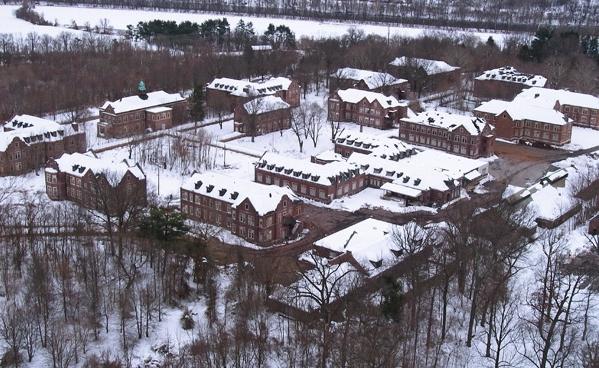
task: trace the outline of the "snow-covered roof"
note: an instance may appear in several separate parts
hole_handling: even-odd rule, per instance
[[[464,127],[469,134],[475,136],[481,134],[487,124],[485,120],[481,118],[454,114],[436,111],[425,111],[414,117],[407,117],[402,119],[404,122],[430,126],[432,127],[439,128],[452,132],[460,127]]]
[[[343,156],[337,153],[332,150],[326,150],[314,156],[314,158],[319,160],[328,162],[337,161],[344,161],[344,160]]]
[[[557,101],[562,105],[567,105],[593,109],[599,109],[599,97],[588,94],[579,93],[566,90],[560,90],[536,87],[532,87],[524,90],[514,98],[514,101],[535,105],[543,107],[554,108]]]
[[[394,96],[385,96],[384,94],[380,93],[350,88],[351,89],[339,90],[338,89],[337,94],[342,101],[350,103],[355,104],[365,99],[370,103],[377,101],[385,109],[391,108],[395,108],[401,106],[407,106],[410,104],[408,102],[403,100],[401,101],[397,100]]]
[[[404,57],[398,57],[389,63],[390,65],[398,67],[405,66],[410,66],[419,67],[423,69],[427,75],[433,75],[448,72],[450,72],[461,68],[450,65],[444,61],[427,59],[419,58],[411,58],[403,56]]]
[[[463,176],[454,172],[429,165],[429,166],[418,165],[408,159],[395,161],[358,153],[352,153],[347,161],[357,165],[369,175],[376,176],[391,181],[397,185],[422,191],[434,190],[443,191],[451,190],[460,184],[459,180]]]
[[[124,97],[118,100],[112,101],[106,101],[100,109],[105,110],[110,106],[113,108],[115,114],[149,108],[177,102],[185,101],[184,99],[180,94],[176,93],[170,94],[164,91],[156,91],[147,93],[147,98],[143,99],[138,95]]]
[[[331,74],[331,77],[352,80],[358,82],[363,80],[369,89],[376,89],[381,87],[401,84],[407,82],[407,80],[396,78],[390,74],[382,72],[378,72],[367,70],[346,67],[338,69],[335,73]]]
[[[263,44],[261,45],[252,45],[251,48],[254,51],[268,51],[272,50],[272,46],[271,45]]]
[[[518,83],[528,86],[533,87],[535,86],[540,87],[544,87],[548,79],[540,75],[527,74],[519,72],[515,68],[510,66],[506,66],[495,69],[485,71],[485,72],[474,79],[481,80],[496,80],[505,82]]]
[[[266,185],[229,176],[222,175],[212,172],[196,173],[182,185],[182,189],[230,203],[233,208],[237,207],[247,198],[260,216],[276,210],[284,196],[287,196],[292,202],[299,199],[289,188],[272,185]]]
[[[335,140],[335,144],[344,146],[360,148],[360,149],[368,151],[372,154],[384,158],[398,159],[407,153],[410,154],[414,152],[414,147],[397,139],[381,136],[377,136],[365,133],[348,131],[340,133]]]
[[[555,110],[551,107],[541,107],[537,105],[528,103],[522,100],[516,101],[490,100],[477,107],[474,111],[479,112],[492,114],[496,116],[506,112],[510,115],[513,120],[527,120],[539,122],[556,125],[565,125],[572,121],[560,112]]]
[[[246,80],[240,80],[229,78],[217,78],[208,84],[207,88],[223,91],[235,96],[246,97],[272,95],[282,90],[288,90],[292,82],[290,79],[283,77],[276,77],[260,82],[254,82]]]
[[[406,232],[410,234],[414,231],[408,228],[415,226],[421,229],[417,224],[412,223],[405,225],[397,225],[375,219],[369,218],[343,229],[317,241],[314,244],[319,247],[325,248],[340,253],[350,252],[352,256],[370,276],[377,274],[395,264],[400,260],[401,255],[401,250],[396,241],[397,237],[402,238],[402,232]]]
[[[256,98],[244,104],[243,106],[245,110],[248,114],[253,114],[257,115],[278,110],[286,109],[290,107],[290,105],[279,97],[270,95]]]
[[[58,164],[59,171],[64,172],[79,177],[85,176],[90,170],[94,175],[104,174],[111,185],[115,186],[118,185],[127,172],[131,172],[135,177],[141,180],[145,179],[145,174],[137,164],[127,159],[119,161],[115,161],[107,158],[98,158],[89,152],[84,154],[80,153],[64,154],[59,158],[54,161]],[[50,167],[48,170],[52,170]]]
[[[172,108],[161,106],[157,107],[155,107],[146,109],[147,112],[154,113],[154,114],[159,113],[170,111],[172,111]]]
[[[4,125],[4,131],[0,133],[0,151],[5,151],[10,143],[16,138],[29,145],[36,143],[62,140],[65,135],[72,135],[74,132],[70,125],[61,125],[53,121],[29,115],[17,115]]]
[[[344,161],[338,162],[331,162],[323,165],[310,162],[310,161],[292,158],[268,152],[255,164],[261,169],[269,171],[293,178],[297,178],[323,185],[330,185],[335,182],[337,177],[346,178],[361,174],[359,166]]]

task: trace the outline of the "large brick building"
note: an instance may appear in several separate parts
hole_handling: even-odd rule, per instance
[[[344,157],[348,157],[355,152],[366,154],[371,154],[374,156],[396,160],[401,159],[416,153],[416,150],[410,145],[403,142],[398,139],[381,136],[375,136],[370,134],[357,132],[342,132],[335,137],[334,146],[334,152]]]
[[[195,173],[181,188],[181,211],[192,220],[221,227],[250,242],[265,246],[284,241],[296,236],[301,225],[296,219],[302,214],[302,203],[291,190],[272,185],[264,185],[212,173]]]
[[[297,195],[322,202],[328,203],[337,198],[358,193],[367,186],[366,177],[358,166],[344,162],[333,162],[322,165],[308,161],[286,157],[271,153],[267,153],[255,164],[255,181],[259,183],[288,187]]]
[[[290,105],[279,97],[271,96],[265,96],[256,98],[236,107],[234,117],[234,130],[251,136],[255,136],[290,128],[291,122],[291,109]]]
[[[372,127],[380,129],[390,129],[399,123],[400,118],[407,116],[408,102],[398,100],[393,96],[386,96],[381,93],[367,91],[350,88],[352,89],[339,90],[329,98],[328,105],[328,119],[332,121],[340,121],[353,122],[360,125]]]
[[[460,197],[460,193],[462,185],[462,176],[433,166],[425,166],[416,164],[408,159],[396,161],[359,153],[354,153],[348,158],[348,162],[359,166],[368,175],[368,186],[385,190],[387,196],[399,198],[406,206],[413,205],[438,206]]]
[[[59,158],[50,161],[45,169],[46,193],[51,200],[66,200],[74,202],[81,206],[114,214],[118,214],[145,205],[147,196],[146,187],[146,178],[142,169],[136,164],[128,160],[118,161],[97,158],[90,152],[85,154],[77,153],[63,155]]]
[[[43,166],[49,159],[61,156],[63,153],[84,152],[86,148],[86,137],[84,129],[76,124],[62,125],[52,121],[28,115],[17,115],[7,122],[0,133],[0,176],[19,175]]]
[[[535,87],[524,90],[515,97],[514,101],[520,103],[533,105],[541,107],[552,108],[562,113],[573,120],[573,124],[594,129],[599,129],[599,97],[588,94],[578,93],[565,90],[559,90]]]
[[[382,93],[386,95],[392,95],[402,99],[410,98],[410,88],[408,80],[396,78],[390,74],[386,73],[346,67],[338,70],[330,75],[329,84],[329,92],[332,96],[338,89],[345,89],[354,88],[369,91]]]
[[[407,57],[398,57],[389,63],[389,69],[395,76],[407,78],[410,82],[410,86],[411,90],[419,94],[426,92],[432,92],[445,91],[459,85],[461,69],[462,68],[450,65],[444,61]]]
[[[484,100],[495,99],[511,100],[525,88],[536,87],[544,87],[547,82],[545,77],[537,75],[521,73],[511,66],[508,66],[486,71],[476,77],[474,83],[474,96]]]
[[[571,142],[572,126],[572,120],[560,112],[548,107],[541,107],[523,102],[496,100],[492,100],[482,104],[473,111],[475,115],[484,119],[495,127],[497,137],[510,140],[518,140],[550,145],[562,145]]]
[[[472,158],[487,157],[494,155],[494,147],[495,135],[494,128],[483,119],[479,117],[471,117],[434,111],[427,111],[412,117],[400,119],[399,135],[401,139],[411,143],[421,145]]]
[[[142,133],[146,131],[153,131],[170,128],[186,121],[188,113],[188,107],[187,100],[177,93],[171,94],[161,91],[145,93],[145,87],[140,85],[139,95],[125,97],[115,101],[106,101],[99,110],[100,120],[97,126],[97,132],[98,136],[109,138],[130,136]]]
[[[279,97],[293,107],[299,106],[300,102],[301,87],[296,81],[283,77],[278,77],[256,82],[257,81],[240,80],[228,78],[216,78],[206,86],[206,102],[207,106],[218,111],[227,111],[234,112],[237,106],[241,105],[256,97],[271,96]]]

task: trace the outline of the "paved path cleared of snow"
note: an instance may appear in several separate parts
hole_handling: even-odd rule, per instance
[[[233,28],[241,20],[253,22],[255,31],[260,34],[264,32],[270,23],[287,25],[295,33],[297,38],[304,37],[335,37],[345,34],[349,28],[354,27],[363,30],[365,34],[376,34],[384,37],[388,35],[415,38],[434,31],[456,36],[467,35],[475,35],[485,42],[491,35],[497,43],[502,43],[508,34],[473,31],[453,31],[422,27],[392,26],[337,22],[323,22],[312,20],[299,20],[279,18],[272,18],[210,13],[189,13],[162,11],[96,8],[57,6],[37,6],[36,11],[40,12],[50,23],[56,21],[61,25],[69,25],[74,21],[80,26],[89,23],[92,27],[99,24],[101,19],[108,19],[111,26],[122,31],[130,24],[135,25],[141,21],[148,21],[156,19],[171,20],[178,22],[187,20],[200,23],[209,19],[226,17]],[[0,6],[0,20],[6,19],[18,6]],[[3,20],[0,24],[0,33],[14,33],[13,29],[8,27]],[[36,31],[40,33],[46,33],[41,29]],[[26,29],[25,33],[31,31]]]

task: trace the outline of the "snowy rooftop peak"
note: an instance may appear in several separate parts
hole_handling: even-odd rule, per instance
[[[525,100],[512,101],[494,100],[490,100],[475,108],[475,111],[479,112],[492,114],[496,116],[504,112],[508,113],[513,120],[527,120],[534,121],[556,125],[566,125],[572,121],[560,112],[555,110],[551,107],[544,107],[530,103]]]
[[[131,172],[135,177],[141,180],[145,179],[145,175],[138,165],[128,160],[115,161],[104,158],[97,158],[90,152],[84,154],[80,153],[64,154],[59,158],[55,160],[60,171],[76,176],[81,177],[85,176],[90,170],[94,175],[104,174],[112,186],[118,185],[127,172]]]
[[[382,72],[378,72],[367,70],[346,67],[338,69],[335,73],[331,74],[331,77],[342,79],[348,79],[358,82],[363,80],[370,89],[375,89],[386,86],[396,85],[407,82],[407,80],[396,78],[390,74]]]
[[[495,80],[514,83],[519,83],[527,86],[531,86],[544,87],[547,81],[547,79],[541,75],[537,75],[521,73],[513,67],[509,66],[501,67],[496,69],[488,70],[476,78],[478,80]]]
[[[247,198],[259,215],[264,215],[275,210],[277,208],[284,196],[293,201],[300,200],[289,188],[272,185],[265,185],[233,177],[218,174],[211,172],[204,173],[196,173],[187,181],[183,184],[182,189],[224,201],[231,204],[235,208],[241,204]]]
[[[409,103],[406,101],[401,101],[397,100],[394,96],[386,96],[382,93],[367,91],[351,88],[350,89],[340,90],[337,91],[337,94],[342,101],[347,102],[354,104],[359,102],[365,99],[370,103],[376,101],[385,109],[390,108],[394,108],[402,106],[408,106]]]
[[[61,140],[64,136],[73,134],[73,131],[69,125],[63,126],[53,121],[29,115],[17,115],[4,125],[4,131],[0,133],[0,151],[5,151],[10,143],[16,138],[29,145],[29,144]]]
[[[235,96],[246,97],[272,95],[280,91],[287,91],[292,82],[290,79],[283,77],[275,77],[259,82],[254,82],[246,80],[241,80],[229,78],[217,78],[208,84],[207,88],[223,91]]]
[[[408,117],[401,120],[405,122],[431,126],[432,127],[441,128],[451,132],[461,127],[465,128],[468,133],[472,135],[480,135],[483,131],[487,123],[484,119],[476,117],[467,116],[435,111],[426,111],[416,115],[415,117]]]
[[[460,69],[459,67],[454,66],[450,65],[444,61],[427,59],[419,58],[414,58],[408,57],[402,56],[404,57],[398,57],[389,63],[390,65],[398,67],[414,67],[421,68],[425,71],[427,75],[432,75],[449,72]]]
[[[560,90],[536,87],[531,87],[533,88],[525,89],[515,97],[514,101],[522,102],[544,107],[554,108],[557,102],[561,105],[566,105],[575,106],[592,109],[599,109],[599,97],[588,94],[579,93],[566,90]]]
[[[385,136],[378,136],[365,133],[348,131],[338,134],[335,140],[335,144],[355,147],[366,151],[370,151],[373,155],[380,156],[383,158],[391,158],[398,157],[403,153],[411,153],[414,151],[414,147],[397,139],[390,138]]]
[[[361,174],[361,172],[358,166],[345,162],[331,162],[323,165],[310,162],[310,161],[292,158],[268,152],[255,164],[261,169],[276,172],[280,174],[305,180],[324,185],[329,185],[333,183],[337,177],[350,177]]]
[[[138,95],[125,97],[115,101],[106,101],[100,109],[105,110],[111,107],[115,114],[149,108],[172,103],[184,101],[184,99],[180,94],[176,93],[170,94],[164,91],[157,91],[153,92],[147,93],[147,98],[142,98]]]
[[[290,105],[279,97],[268,95],[270,96],[259,97],[252,100],[248,102],[243,105],[245,110],[249,114],[253,114],[257,115],[278,110],[286,109],[290,107]]]

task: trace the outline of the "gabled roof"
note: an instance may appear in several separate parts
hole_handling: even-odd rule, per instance
[[[282,90],[288,90],[292,82],[290,79],[283,77],[276,77],[260,82],[254,82],[246,80],[240,80],[229,78],[217,78],[207,85],[207,88],[223,91],[235,96],[246,97],[261,96],[272,95]]]
[[[527,120],[539,122],[556,125],[565,125],[573,121],[560,112],[555,110],[551,107],[542,107],[521,101],[490,100],[477,107],[474,111],[479,112],[492,114],[498,116],[504,112],[508,113],[513,120]]]
[[[369,89],[375,89],[386,86],[396,85],[407,82],[407,80],[396,78],[390,74],[382,72],[378,72],[367,70],[345,67],[347,68],[340,68],[330,76],[333,77],[352,80],[358,82],[363,80]]]
[[[367,174],[387,179],[400,186],[425,191],[431,190],[444,191],[452,189],[459,185],[459,180],[462,176],[453,172],[455,171],[445,170],[432,166],[418,164],[408,159],[395,161],[358,153],[353,153],[348,157],[348,162],[359,165]]]
[[[252,205],[259,215],[264,215],[275,210],[285,195],[291,200],[294,201],[300,200],[289,188],[272,185],[266,185],[210,172],[205,173],[196,173],[182,185],[182,189],[227,202],[234,208],[238,206],[247,199]]]
[[[79,177],[83,177],[90,171],[96,175],[104,174],[111,185],[117,186],[128,171],[137,178],[141,180],[145,179],[145,175],[141,168],[135,163],[129,160],[114,161],[106,158],[97,158],[90,152],[84,154],[78,153],[69,154],[65,153],[59,158],[54,161],[58,164],[59,171],[64,172]],[[46,171],[53,171],[53,168],[47,168]]]
[[[185,99],[178,93],[169,94],[164,91],[156,91],[154,92],[147,93],[147,98],[143,99],[137,95],[122,98],[115,101],[107,101],[102,105],[101,109],[104,110],[111,106],[115,114],[142,109],[146,109],[167,104],[184,101]]]
[[[268,152],[259,160],[256,164],[260,169],[273,172],[293,178],[297,178],[323,185],[331,185],[335,181],[337,177],[345,178],[349,178],[362,173],[357,165],[345,162],[332,162],[322,165],[307,161],[284,156]]]
[[[532,87],[524,90],[514,98],[514,101],[543,107],[554,108],[554,107],[558,101],[562,105],[567,105],[593,109],[599,109],[599,97],[588,94],[579,93],[566,90],[560,90],[536,87]]]
[[[253,114],[257,115],[278,110],[286,109],[290,107],[290,105],[279,97],[268,95],[270,96],[259,97],[247,102],[243,106],[244,110],[249,114]]]
[[[435,111],[426,111],[416,115],[415,117],[407,117],[400,120],[408,123],[412,123],[434,127],[443,129],[451,132],[461,127],[462,127],[471,135],[475,136],[481,134],[488,123],[484,119],[476,117],[472,117]]]
[[[5,151],[15,138],[20,140],[27,145],[34,143],[54,141],[62,140],[65,135],[70,135],[74,133],[70,125],[61,125],[53,121],[29,115],[17,115],[4,125],[5,131],[0,132],[0,151]]]
[[[474,79],[478,80],[496,80],[500,81],[513,83],[517,83],[532,87],[535,86],[540,87],[544,87],[548,79],[540,75],[527,74],[519,72],[515,68],[510,66],[484,71],[485,72]]]
[[[363,150],[370,151],[372,155],[379,156],[386,158],[399,158],[400,155],[414,152],[414,147],[397,139],[381,136],[377,136],[365,133],[348,131],[338,134],[335,140],[335,144],[351,147],[359,148]]]
[[[404,57],[398,57],[389,63],[390,65],[398,67],[406,66],[410,66],[422,68],[427,75],[433,75],[448,72],[450,72],[461,68],[459,67],[453,66],[443,61],[419,58],[413,58],[402,56]]]
[[[406,101],[401,101],[397,100],[394,96],[385,96],[384,94],[380,93],[350,88],[351,89],[339,90],[338,89],[337,94],[341,100],[341,101],[350,103],[355,104],[365,99],[370,103],[377,101],[385,109],[391,108],[395,108],[401,106],[407,106],[410,104]]]

